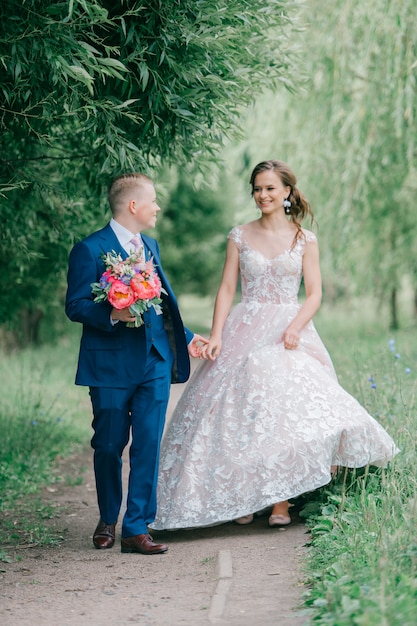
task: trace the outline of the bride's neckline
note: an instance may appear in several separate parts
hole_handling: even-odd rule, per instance
[[[280,257],[290,253],[293,248],[288,248],[277,254],[272,257],[270,257],[266,256],[263,252],[257,249],[252,247],[246,240],[244,243],[246,246],[248,248],[253,252],[261,256],[267,261],[273,261],[279,258]]]
[[[270,257],[260,250],[254,247],[248,240],[247,234],[242,226],[243,243],[252,251],[258,254],[268,261],[273,261],[291,252],[296,247],[297,243],[286,248]]]

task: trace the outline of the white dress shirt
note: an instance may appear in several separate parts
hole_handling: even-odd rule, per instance
[[[140,233],[134,234],[118,222],[112,218],[110,222],[110,225],[116,236],[120,244],[125,250],[129,254],[136,249],[133,243],[131,243],[131,239],[135,236],[139,238],[142,241]],[[117,324],[119,320],[113,320],[110,315],[110,319],[112,326]]]
[[[112,218],[110,221],[110,225],[121,245],[125,250],[129,254],[135,250],[135,246],[131,243],[131,239],[135,236],[139,238],[142,242],[140,232],[135,234],[130,231],[114,219]]]

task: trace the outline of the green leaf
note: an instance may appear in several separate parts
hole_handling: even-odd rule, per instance
[[[112,58],[103,58],[103,57],[98,60],[100,64],[109,66],[119,70],[120,71],[124,72],[128,72],[129,71],[127,67],[120,61],[116,59]]]

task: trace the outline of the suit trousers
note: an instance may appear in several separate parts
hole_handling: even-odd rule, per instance
[[[93,420],[92,425],[94,432],[91,442],[94,453],[94,466],[98,503],[101,520],[107,524],[112,524],[117,522],[122,502],[122,457],[123,451],[131,438],[129,453],[130,467],[128,482],[127,507],[122,526],[122,537],[128,537],[149,532],[146,526],[154,520],[156,513],[156,495],[160,447],[170,390],[172,358],[165,361],[153,347],[147,357],[147,362],[142,379],[138,384],[125,388],[89,387],[93,411]]]

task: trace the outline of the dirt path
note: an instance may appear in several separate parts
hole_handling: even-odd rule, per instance
[[[57,516],[48,522],[60,530],[65,530],[63,543],[57,547],[17,548],[14,555],[9,548],[7,553],[22,560],[2,564],[0,599],[0,623],[4,626],[42,626],[46,625],[75,626],[122,626],[132,624],[144,626],[199,626],[215,624],[231,626],[252,626],[257,623],[263,626],[300,626],[308,622],[293,610],[299,605],[303,588],[301,584],[300,561],[307,538],[304,525],[297,519],[285,530],[268,529],[266,517],[258,517],[251,526],[242,527],[231,523],[207,529],[152,533],[156,537],[170,546],[167,554],[150,556],[121,554],[118,539],[114,548],[108,551],[98,551],[93,548],[91,538],[97,519],[97,511],[91,450],[87,449],[83,454],[65,461],[60,468],[62,475],[77,475],[80,467],[87,467],[82,485],[71,487],[59,482],[43,491],[43,500],[57,506]],[[173,386],[169,414],[182,390],[182,386]]]

